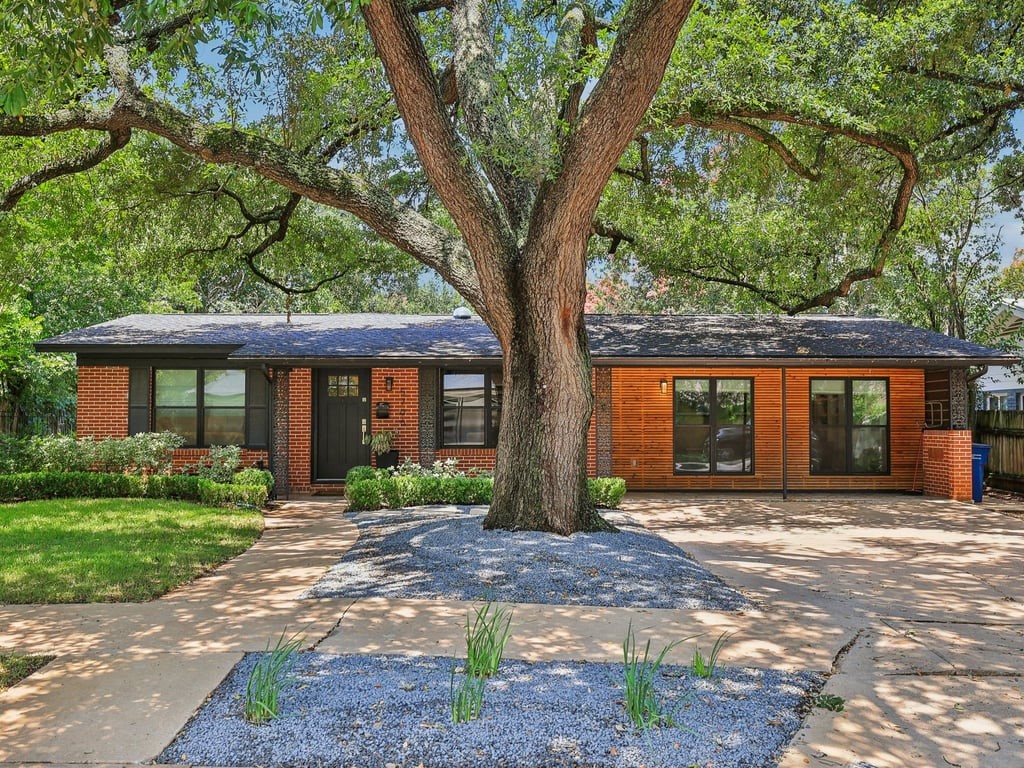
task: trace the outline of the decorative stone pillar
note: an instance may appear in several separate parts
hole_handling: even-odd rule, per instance
[[[436,459],[438,398],[439,377],[437,368],[420,368],[419,373],[419,452],[420,464],[425,467],[430,467]]]
[[[612,368],[600,367],[593,369],[595,386],[594,415],[596,430],[596,473],[598,477],[611,477],[612,471]]]
[[[962,368],[949,370],[950,422],[950,429],[955,430],[969,430],[969,390],[967,376],[967,370]]]
[[[289,438],[290,404],[290,369],[274,369],[272,384],[272,409],[270,447],[271,464],[275,482],[275,497],[280,498],[287,498],[290,492],[289,483]]]

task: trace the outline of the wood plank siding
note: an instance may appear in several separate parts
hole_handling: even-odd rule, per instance
[[[625,478],[632,490],[780,490],[782,486],[782,371],[777,368],[732,367],[698,368],[629,367],[612,369],[612,474]],[[923,422],[924,375],[922,370],[877,368],[787,368],[787,417],[788,489],[793,490],[904,490],[912,487],[920,452]],[[754,474],[682,475],[673,474],[673,377],[751,378],[754,382]],[[886,475],[810,475],[810,378],[851,378],[885,378],[889,380],[890,415],[890,473]],[[666,393],[661,393],[660,380],[667,380]],[[921,481],[918,467],[917,487]]]

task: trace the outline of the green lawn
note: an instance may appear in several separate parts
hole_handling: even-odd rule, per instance
[[[141,499],[59,499],[0,505],[0,604],[103,602],[139,601],[151,599],[197,576],[247,549],[262,532],[262,516],[258,511],[202,507],[182,502]]]
[[[30,656],[13,653],[0,653],[0,694],[37,670],[41,668],[53,658],[48,656]]]

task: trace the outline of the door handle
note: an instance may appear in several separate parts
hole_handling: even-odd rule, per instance
[[[367,419],[361,419],[361,431],[364,436],[367,433],[368,429]]]

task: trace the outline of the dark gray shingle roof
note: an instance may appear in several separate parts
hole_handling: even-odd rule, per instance
[[[101,356],[199,352],[228,355],[229,359],[295,363],[329,359],[416,361],[498,358],[501,350],[489,329],[476,317],[462,321],[448,316],[354,314],[346,315],[293,315],[290,324],[283,315],[134,315],[58,336],[36,344],[41,351],[68,351]],[[885,361],[921,364],[1007,364],[1017,360],[1010,354],[885,319],[831,315],[779,316],[729,315],[589,315],[587,324],[594,361],[639,362],[654,360],[773,362]]]

